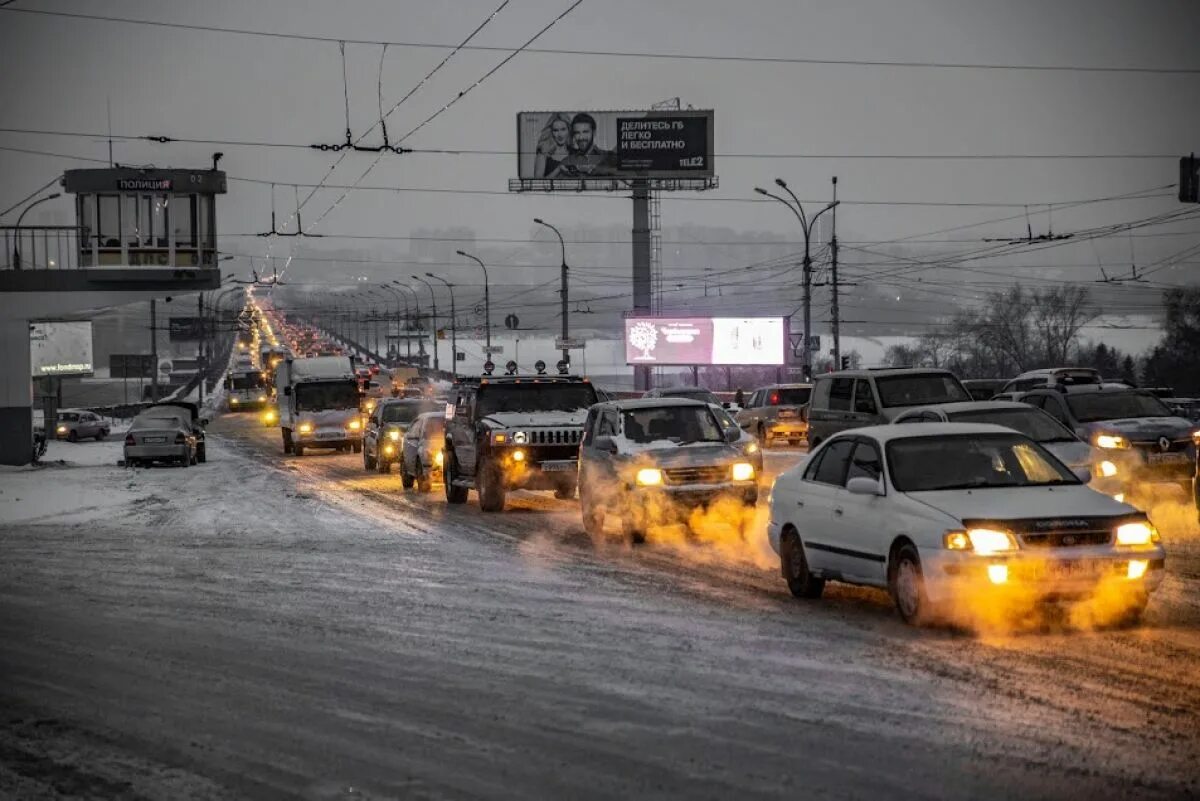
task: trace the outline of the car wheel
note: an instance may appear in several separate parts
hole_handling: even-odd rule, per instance
[[[580,504],[583,526],[588,536],[597,537],[602,535],[604,530],[605,514],[603,508],[596,505],[590,492],[580,491]]]
[[[177,462],[181,467],[186,468],[190,466],[192,462],[192,458],[190,454],[185,455],[177,458]]]
[[[392,462],[387,459],[378,458],[375,460],[377,472],[381,474],[390,474]]]
[[[638,519],[636,515],[628,513],[622,516],[622,532],[625,538],[632,544],[643,544],[646,540],[646,527],[644,522]]]
[[[432,479],[430,473],[418,462],[416,466],[416,484],[418,492],[423,493],[429,493],[432,489]]]
[[[929,603],[925,592],[923,575],[918,554],[912,545],[903,545],[894,555],[889,572],[889,589],[899,614],[905,622],[911,625],[922,625],[927,622],[930,616]]]
[[[75,430],[71,429],[68,433],[66,438],[68,442],[74,443],[78,441],[78,436]]]
[[[200,463],[206,463],[206,445],[202,443],[197,447],[196,454],[197,461]]]
[[[283,450],[285,455],[294,453],[293,442],[290,430],[286,429],[282,429]]]
[[[361,442],[357,443],[352,443],[350,447],[353,453],[358,453],[363,450],[363,446]]]
[[[478,472],[478,492],[481,510],[488,512],[496,512],[503,511],[505,504],[506,490],[504,485],[503,474],[498,466],[490,463],[483,463]]]
[[[808,599],[817,599],[822,595],[826,580],[812,576],[809,569],[800,538],[794,531],[787,531],[780,544],[780,557],[782,574],[792,595],[797,598]]]
[[[1149,601],[1149,594],[1143,591],[1136,594],[1134,598],[1130,601],[1114,625],[1120,628],[1128,628],[1140,625]]]
[[[444,484],[447,503],[456,505],[466,503],[468,495],[468,488],[460,486],[456,486],[454,482],[458,477],[457,462],[453,451],[448,451],[445,456],[445,463]]]
[[[107,437],[109,432],[104,429],[102,429],[96,434],[95,439],[97,442],[102,441]]]
[[[562,500],[572,500],[576,497],[577,483],[577,479],[573,478],[559,483],[555,490],[555,498]]]
[[[365,447],[363,450],[363,460],[364,470],[369,471],[377,469],[377,459],[370,457]]]
[[[198,452],[192,454],[190,464],[194,466],[194,465],[198,464],[199,456],[198,458]]]

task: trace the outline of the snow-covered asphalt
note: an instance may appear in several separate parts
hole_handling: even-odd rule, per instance
[[[260,428],[250,416],[226,416],[212,424],[207,465],[131,471],[116,466],[120,442],[54,445],[50,456],[74,462],[0,475],[0,798],[1022,798],[1183,798],[1200,796],[1200,537],[1187,508],[1155,512],[1168,546],[1168,575],[1140,629],[983,635],[909,629],[898,620],[884,594],[832,586],[818,603],[792,600],[761,537],[747,544],[662,538],[639,548],[593,542],[582,532],[577,504],[534,493],[514,493],[505,514],[485,516],[474,503],[449,509],[439,491],[424,497],[401,489],[399,476],[367,473],[353,453],[283,457],[277,430]],[[768,469],[785,469],[797,455],[770,453]]]

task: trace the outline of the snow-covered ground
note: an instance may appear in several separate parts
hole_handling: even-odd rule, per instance
[[[791,600],[762,546],[659,539],[642,548],[592,541],[582,531],[577,504],[540,493],[515,493],[501,516],[401,490],[399,476],[365,472],[358,454],[282,457],[278,433],[244,414],[211,425],[207,465],[132,471],[116,466],[121,442],[50,446],[68,463],[0,474],[0,798],[768,798],[1183,798],[1200,793],[1194,758],[1200,751],[1200,619],[1196,554],[1175,563],[1143,629],[984,638],[906,628],[881,593],[832,586],[816,604]],[[786,469],[800,454],[769,450],[768,469]],[[46,488],[39,514],[24,499]]]

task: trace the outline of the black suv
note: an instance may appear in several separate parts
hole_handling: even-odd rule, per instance
[[[568,375],[507,376],[460,380],[451,391],[447,402],[444,467],[446,496],[449,504],[465,503],[470,489],[476,489],[482,511],[503,511],[508,489],[554,490],[557,498],[568,499],[575,497],[579,444],[589,407],[598,402],[596,390],[588,380]]]

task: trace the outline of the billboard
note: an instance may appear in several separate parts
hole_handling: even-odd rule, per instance
[[[203,338],[205,326],[204,318],[198,317],[170,317],[169,322],[169,341],[197,341]]]
[[[30,348],[32,377],[92,375],[94,371],[92,325],[91,321],[50,321],[30,324]]]
[[[109,361],[111,378],[151,378],[155,368],[155,360],[152,354],[110,354]]]
[[[705,178],[714,176],[713,163],[714,118],[712,110],[665,110],[661,111],[568,111],[522,112],[517,115],[518,175],[521,180],[576,179],[595,177],[620,178]]]
[[[777,366],[785,363],[786,328],[782,317],[759,318],[686,318],[632,317],[625,320],[625,341],[626,363],[632,365],[741,365]]]

